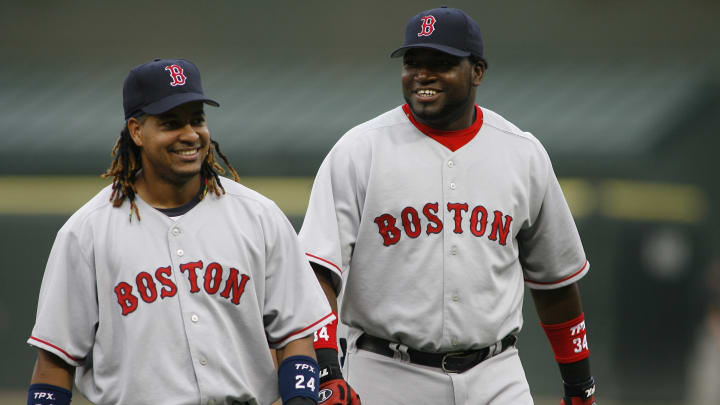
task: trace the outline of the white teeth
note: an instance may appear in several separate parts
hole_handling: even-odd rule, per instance
[[[192,155],[198,152],[198,149],[193,149],[189,150],[180,150],[175,152],[181,155],[185,155],[187,156]]]
[[[429,89],[421,89],[417,91],[418,95],[423,96],[432,96],[438,93],[437,92],[437,91]]]

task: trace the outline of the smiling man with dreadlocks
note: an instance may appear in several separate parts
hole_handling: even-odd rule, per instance
[[[188,60],[157,60],[132,68],[122,89],[126,124],[113,150],[113,161],[104,176],[114,181],[75,213],[59,231],[47,264],[40,293],[36,322],[28,342],[39,349],[29,391],[28,404],[69,404],[73,383],[93,404],[269,404],[281,396],[284,404],[316,404],[320,374],[313,348],[313,333],[334,320],[331,309],[299,245],[294,229],[274,202],[239,184],[237,174],[210,135],[202,106],[220,104],[204,96],[198,68]],[[218,176],[226,172],[215,158],[218,154],[236,181]],[[276,350],[280,365],[276,373],[268,346]]]
[[[136,176],[142,167],[141,150],[139,146],[133,142],[127,125],[126,125],[112,151],[114,158],[110,167],[101,177],[106,178],[113,177],[113,182],[111,198],[115,207],[120,207],[126,198],[130,201],[131,217],[133,212],[139,216],[134,199],[137,191],[134,184]],[[219,155],[232,174],[235,181],[239,181],[239,176],[226,157],[220,150],[219,145],[215,140],[209,140],[212,146],[207,151],[206,157],[203,161],[200,174],[203,184],[203,193],[198,195],[199,200],[203,198],[206,191],[210,190],[218,196],[225,193],[224,189],[217,174],[225,174],[225,169],[215,160],[214,151]],[[135,118],[142,126],[145,122],[147,115],[141,115]]]

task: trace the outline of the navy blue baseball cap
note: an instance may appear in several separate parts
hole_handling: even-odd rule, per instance
[[[132,68],[124,81],[123,90],[123,103],[125,119],[145,114],[155,115],[163,113],[188,102],[199,101],[219,108],[219,103],[205,96],[202,87],[200,73],[197,67],[190,61],[183,59],[154,59],[156,60]]]
[[[483,59],[483,44],[479,27],[475,21],[460,9],[444,7],[421,12],[410,19],[405,29],[405,40],[401,47],[391,53],[391,57],[401,57],[408,49],[417,48],[429,48],[460,57],[474,56]]]

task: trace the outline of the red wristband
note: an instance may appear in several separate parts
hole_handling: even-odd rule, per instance
[[[589,350],[587,342],[584,314],[584,313],[574,319],[558,324],[541,324],[549,340],[554,352],[557,363],[573,363],[584,359],[589,356]]]
[[[337,313],[333,312],[333,315],[335,315],[335,319],[330,323],[315,331],[314,336],[314,340],[313,345],[315,349],[320,349],[327,348],[331,349],[338,350],[337,339],[337,334],[338,318]]]

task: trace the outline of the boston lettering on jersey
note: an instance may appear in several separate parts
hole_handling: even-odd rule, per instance
[[[240,299],[244,292],[245,286],[250,277],[233,268],[229,268],[229,275],[223,286],[222,282],[225,271],[221,265],[215,262],[211,262],[206,266],[199,260],[180,264],[180,271],[186,274],[190,283],[190,293],[199,293],[202,282],[202,287],[207,294],[215,295],[220,290],[220,296],[231,301],[234,305],[239,305]],[[128,315],[136,310],[141,299],[148,304],[156,301],[158,296],[163,299],[175,296],[178,290],[176,285],[169,276],[173,273],[170,265],[155,270],[154,276],[147,272],[139,272],[135,279],[135,285],[137,289],[137,295],[133,293],[133,286],[126,282],[119,282],[114,289],[123,315]],[[199,274],[203,269],[202,280],[198,280]]]
[[[469,231],[476,237],[481,237],[487,233],[487,239],[498,242],[502,247],[506,245],[511,223],[513,218],[509,215],[505,215],[500,211],[496,210],[492,212],[492,221],[488,233],[489,212],[484,206],[478,205],[470,210],[468,203],[449,202],[446,210],[454,216],[453,233],[462,234],[465,230],[464,226],[468,226]],[[396,244],[401,238],[401,230],[397,223],[397,218],[390,214],[385,213],[376,217],[374,221],[378,226],[384,247]],[[417,238],[423,231],[421,218],[418,210],[413,207],[405,207],[401,212],[400,216],[401,226],[407,236],[411,238]],[[441,233],[445,225],[438,216],[439,208],[439,203],[425,203],[421,211],[427,222],[425,229],[427,235]],[[468,221],[463,221],[463,212],[470,212]]]

